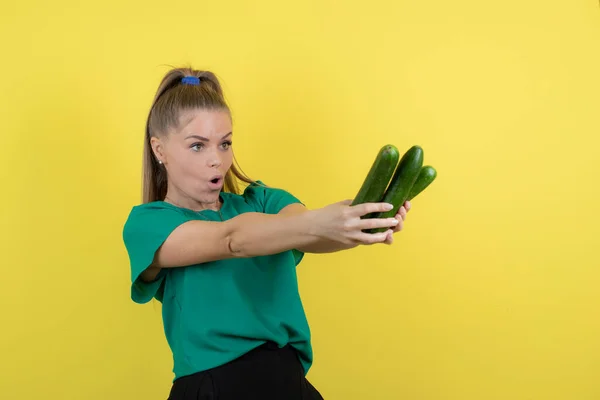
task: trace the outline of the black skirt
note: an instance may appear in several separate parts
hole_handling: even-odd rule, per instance
[[[295,349],[289,345],[281,348],[272,343],[266,343],[233,361],[215,368],[179,378],[174,381],[168,400],[324,400],[320,394],[305,377],[303,369]]]

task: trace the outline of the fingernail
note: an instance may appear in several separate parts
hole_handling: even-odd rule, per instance
[[[391,222],[395,225],[399,223],[400,222],[396,219],[392,219]]]
[[[388,203],[387,202],[385,207],[387,210],[391,210],[393,209],[393,205]]]

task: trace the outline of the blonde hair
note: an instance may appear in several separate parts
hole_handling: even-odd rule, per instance
[[[154,97],[148,116],[146,124],[143,154],[143,178],[142,197],[143,203],[164,200],[167,190],[167,174],[163,165],[159,164],[151,148],[150,139],[166,135],[169,129],[178,125],[180,114],[185,111],[192,109],[217,110],[224,110],[231,114],[230,109],[224,98],[223,91],[219,81],[215,74],[209,71],[201,71],[189,68],[172,68],[163,78]],[[233,164],[225,176],[223,191],[239,194],[240,190],[238,184],[238,180],[249,184],[257,183],[243,173],[234,157]],[[201,82],[197,85],[189,85],[181,83],[182,78],[188,76],[197,77]]]

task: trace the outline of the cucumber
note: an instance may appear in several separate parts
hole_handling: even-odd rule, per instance
[[[391,211],[377,213],[373,216],[376,218],[387,218],[394,217],[397,213],[399,209],[407,199],[414,184],[420,172],[423,165],[423,160],[424,154],[423,150],[420,146],[416,145],[410,148],[402,157],[387,189],[383,197],[382,202],[390,203],[394,206]],[[371,233],[380,232],[387,230],[386,228],[377,228],[370,230]]]
[[[409,195],[406,199],[409,201],[416,197],[419,194],[433,182],[437,176],[437,170],[431,166],[423,166],[413,186],[410,191]]]
[[[370,202],[380,202],[384,195],[390,181],[393,175],[399,160],[399,151],[394,145],[388,144],[380,149],[361,187],[351,204],[354,205]]]

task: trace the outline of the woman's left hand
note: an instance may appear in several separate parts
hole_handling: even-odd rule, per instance
[[[393,244],[393,233],[397,233],[403,229],[404,222],[406,219],[407,213],[411,210],[411,205],[410,201],[406,201],[403,206],[401,206],[397,213],[395,217],[398,221],[398,224],[393,228],[393,232],[389,234],[387,238],[384,243],[387,244]]]

